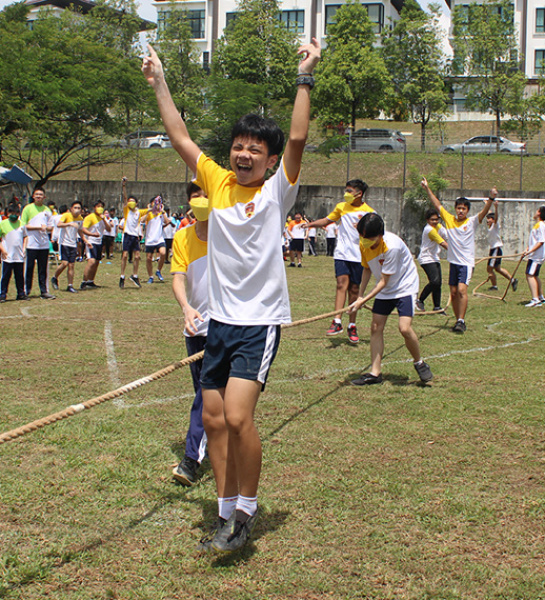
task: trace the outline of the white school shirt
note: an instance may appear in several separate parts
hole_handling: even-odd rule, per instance
[[[461,222],[457,221],[453,215],[441,207],[440,214],[445,224],[448,234],[448,242],[447,259],[449,263],[474,268],[475,244],[475,233],[479,223],[477,215],[468,218]]]
[[[419,290],[419,280],[416,265],[408,248],[401,238],[390,232],[385,232],[380,244],[376,249],[365,248],[360,244],[361,262],[364,267],[370,269],[377,282],[381,279],[382,274],[390,275],[387,285],[376,295],[376,299],[395,299],[410,296],[415,296]]]
[[[163,213],[155,215],[150,211],[143,220],[143,226],[144,224],[146,229],[145,246],[155,246],[166,243],[165,242],[163,231]]]
[[[376,212],[365,203],[359,207],[355,207],[351,204],[347,202],[340,202],[335,208],[326,218],[338,224],[337,237],[337,241],[334,253],[334,259],[342,260],[359,263],[361,259],[359,248],[359,234],[356,228],[359,221],[367,212]]]
[[[489,245],[490,249],[501,248],[503,244],[500,233],[500,227],[496,221],[488,230],[487,234],[488,236]]]
[[[201,153],[198,160],[196,182],[205,192],[209,200],[208,267],[209,316],[219,322],[236,325],[276,325],[290,322],[290,309],[285,267],[280,246],[278,240],[282,233],[288,212],[294,204],[300,181],[290,182],[285,172],[282,159],[277,171],[260,187],[245,187],[238,184],[234,173],[223,168]]]
[[[539,264],[543,263],[545,259],[545,221],[538,221],[531,230],[528,244],[528,248],[532,248],[536,244],[540,242],[544,242],[541,247],[526,256],[526,260],[531,260]]]
[[[3,262],[10,263],[24,263],[24,238],[27,234],[19,219],[14,222],[8,219],[0,221],[0,238],[8,256]]]
[[[61,216],[60,222],[65,223],[78,223],[78,228],[72,226],[59,228],[60,235],[59,236],[59,245],[67,247],[76,248],[78,236],[80,236],[83,219],[80,214],[76,219],[69,211]]]
[[[428,224],[423,229],[420,252],[418,257],[418,261],[421,265],[433,263],[440,261],[440,254],[441,248],[440,244],[444,242],[447,234],[446,229],[439,224],[434,227]]]
[[[22,212],[21,218],[21,222],[23,226],[41,227],[43,224],[47,227],[51,226],[52,213],[48,207],[44,205],[38,207],[34,202],[25,206]],[[27,230],[28,241],[27,248],[37,250],[49,250],[50,241],[47,231],[35,230],[31,231]]]

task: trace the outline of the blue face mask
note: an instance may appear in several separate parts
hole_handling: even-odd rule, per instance
[[[10,221],[14,222],[18,220],[19,219],[19,215],[17,214],[13,214],[13,213],[8,216],[8,217]]]

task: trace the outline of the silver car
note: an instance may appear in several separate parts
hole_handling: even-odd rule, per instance
[[[168,137],[165,132],[149,131],[142,130],[142,131],[129,134],[121,141],[120,145],[123,147],[156,148],[171,148],[172,146]]]
[[[403,152],[405,148],[405,138],[400,131],[390,129],[368,128],[363,128],[355,131],[351,137],[351,150],[357,152]]]
[[[487,135],[488,136],[476,136],[469,139],[462,143],[445,145],[440,148],[440,152],[447,153],[461,152],[463,147],[464,153],[486,153],[488,154],[497,152],[508,153],[513,153],[517,154],[526,153],[526,143],[513,142],[503,137]]]

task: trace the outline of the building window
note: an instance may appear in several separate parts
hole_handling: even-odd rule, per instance
[[[193,39],[201,39],[205,38],[205,10],[187,10],[186,14],[191,31]]]
[[[208,75],[210,72],[210,52],[208,51],[203,51],[202,55],[202,59],[203,69]]]
[[[362,4],[367,10],[369,18],[373,26],[374,33],[380,33],[384,25],[384,6],[380,3],[375,3],[371,4]],[[343,5],[338,4],[334,5],[326,5],[325,35],[327,35],[328,30],[328,26],[336,22],[335,17],[336,11]]]
[[[279,16],[280,20],[284,23],[289,30],[299,35],[304,33],[304,10],[286,10],[281,12]]]
[[[537,8],[536,11],[536,33],[545,33],[545,8]]]
[[[226,15],[226,28],[236,21],[237,16],[238,18],[238,13],[234,12],[227,12]]]
[[[545,50],[535,50],[535,71],[536,75],[545,75]]]

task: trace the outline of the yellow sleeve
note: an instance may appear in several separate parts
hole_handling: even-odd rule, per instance
[[[365,250],[362,244],[360,239],[360,244],[359,244],[361,256],[361,263],[364,268],[369,268],[368,263],[365,256]]]
[[[438,244],[444,243],[445,240],[444,240],[435,228],[432,228],[428,234],[429,239],[434,242]]]
[[[187,248],[185,242],[186,235],[183,229],[176,232],[173,241],[171,263],[170,273],[174,273],[178,272],[185,273],[187,272],[188,262]]]
[[[341,203],[337,204],[334,210],[328,215],[327,214],[327,219],[336,222],[340,219],[343,213],[343,212],[342,208],[344,203]]]

